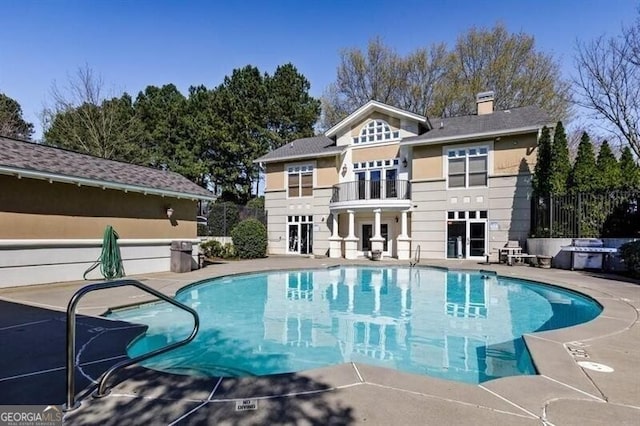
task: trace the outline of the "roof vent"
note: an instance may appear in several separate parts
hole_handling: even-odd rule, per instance
[[[494,91],[487,91],[485,92],[481,92],[476,95],[477,111],[478,115],[490,114],[493,112],[494,102]]]

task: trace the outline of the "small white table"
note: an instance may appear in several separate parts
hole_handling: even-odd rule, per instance
[[[508,263],[510,258],[508,257],[510,256],[519,255],[523,252],[521,247],[504,247],[502,248],[498,248],[498,257],[499,263]]]

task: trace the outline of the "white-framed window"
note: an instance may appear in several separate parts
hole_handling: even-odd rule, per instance
[[[382,120],[370,120],[362,129],[359,136],[353,138],[353,143],[355,144],[386,141],[399,138],[399,131],[393,131],[386,121]]]
[[[308,197],[313,195],[313,165],[296,165],[287,167],[287,194],[288,198]]]
[[[377,168],[397,168],[399,161],[399,158],[393,159],[377,160],[365,162],[353,163],[353,170],[363,170]]]
[[[467,188],[472,187],[487,186],[489,150],[487,146],[479,146],[475,147],[453,148],[447,150],[448,172],[448,188]]]

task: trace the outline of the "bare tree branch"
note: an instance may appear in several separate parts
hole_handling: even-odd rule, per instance
[[[105,158],[138,162],[145,161],[133,154],[139,146],[140,129],[132,105],[132,99],[125,93],[120,99],[105,91],[105,85],[101,76],[97,74],[86,64],[77,70],[75,74],[67,78],[66,85],[61,88],[55,81],[51,88],[51,105],[45,107],[43,113],[44,137],[45,143]]]
[[[609,38],[599,37],[589,42],[579,42],[576,47],[575,63],[577,72],[573,79],[579,105],[591,111],[594,117],[600,120],[604,125],[603,127],[620,141],[627,143],[639,158],[640,156],[640,21],[634,26],[622,29],[622,36]]]

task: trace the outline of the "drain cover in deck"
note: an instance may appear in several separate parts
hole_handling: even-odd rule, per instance
[[[609,373],[614,371],[614,369],[610,367],[603,364],[587,361],[581,361],[577,364],[583,368],[595,371]]]

